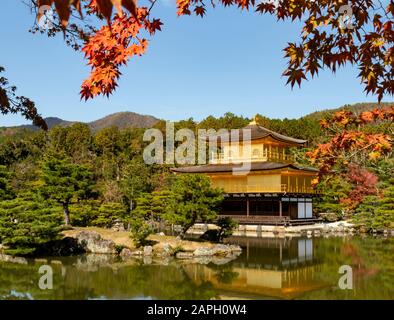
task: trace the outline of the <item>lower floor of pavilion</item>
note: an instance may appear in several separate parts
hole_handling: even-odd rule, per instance
[[[320,221],[313,215],[313,201],[312,196],[306,195],[296,195],[288,196],[265,194],[228,194],[222,204],[219,216],[229,216],[241,224],[257,224],[290,225],[314,223]]]

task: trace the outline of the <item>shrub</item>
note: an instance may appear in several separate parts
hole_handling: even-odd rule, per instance
[[[217,226],[219,227],[218,232],[218,241],[222,241],[223,239],[232,235],[234,230],[234,229],[238,227],[238,223],[233,219],[230,217],[221,217],[223,218],[219,218],[217,222]]]
[[[139,247],[144,245],[148,242],[147,241],[148,236],[154,232],[153,228],[148,222],[143,219],[139,217],[135,217],[131,219],[130,223],[131,233],[131,237],[136,246]]]

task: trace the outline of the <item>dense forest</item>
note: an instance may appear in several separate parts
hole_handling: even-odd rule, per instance
[[[143,141],[144,128],[110,126],[94,131],[88,124],[78,123],[55,126],[47,131],[24,128],[10,130],[3,128],[0,135],[0,241],[7,241],[7,245],[18,249],[17,253],[31,253],[36,245],[56,238],[64,225],[110,227],[120,220],[143,239],[152,231],[144,224],[144,220],[157,221],[163,220],[183,224],[185,230],[197,219],[212,220],[222,198],[221,192],[209,188],[202,177],[197,177],[193,180],[177,178],[171,174],[169,165],[147,164],[143,161],[143,151],[148,143]],[[367,136],[386,137],[386,145],[367,158],[358,155],[340,163],[331,163],[333,169],[321,176],[316,187],[324,191],[324,196],[315,202],[316,213],[333,213],[338,219],[349,218],[361,224],[370,231],[394,227],[394,161],[391,147],[393,131],[392,112],[390,117],[382,118],[378,115],[373,123],[368,120],[361,126],[358,122],[356,126],[362,140]],[[299,164],[318,165],[314,158],[307,155],[331,139],[319,117],[313,114],[299,119],[270,119],[261,115],[256,116],[259,125],[288,136],[309,140],[308,148],[295,150],[294,154]],[[175,129],[188,128],[196,131],[200,129],[241,128],[249,123],[250,119],[229,113],[218,118],[210,116],[199,122],[189,119],[176,122]],[[181,195],[184,190],[195,190],[194,207],[202,216],[189,218],[182,214],[190,206]],[[159,120],[153,127],[165,131],[165,121]],[[320,115],[323,119],[332,116],[334,112],[326,111]],[[347,112],[349,105],[338,111]],[[348,118],[357,114],[349,111]],[[370,110],[363,105],[360,111]]]

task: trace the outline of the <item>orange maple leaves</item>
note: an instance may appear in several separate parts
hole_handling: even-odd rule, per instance
[[[336,112],[331,118],[327,119],[322,119],[320,122],[322,128],[326,129],[335,126],[340,126],[346,128],[352,125],[360,125],[370,123],[381,120],[382,121],[394,121],[394,107],[385,107],[387,108],[377,109],[370,111],[361,112],[358,116],[352,112],[347,110]]]
[[[363,112],[357,116],[350,111],[341,111],[334,114],[331,118],[322,120],[321,123],[322,128],[327,130],[327,132],[331,132],[331,138],[328,143],[319,144],[314,150],[307,152],[307,156],[311,159],[312,163],[317,164],[320,170],[320,175],[328,173],[337,164],[347,165],[356,158],[364,159],[366,155],[369,159],[374,160],[392,151],[392,146],[393,140],[392,133],[387,134],[383,133],[370,133],[366,130],[361,131],[361,126],[373,123],[386,122],[392,127],[394,120],[394,106]]]
[[[148,8],[137,8],[136,14],[136,18],[132,16],[122,16],[116,15],[109,26],[103,26],[96,34],[91,37],[82,50],[88,60],[88,64],[93,68],[89,78],[83,82],[81,90],[81,97],[86,100],[102,94],[108,96],[112,93],[117,86],[117,80],[121,74],[119,70],[120,66],[125,65],[131,57],[141,55],[145,53],[148,45],[148,39],[137,37],[142,29],[147,30],[152,36],[157,30],[161,30],[162,23],[157,19],[149,20]]]
[[[140,32],[144,30],[153,35],[157,30],[161,30],[161,23],[159,19],[149,19],[149,9],[145,7],[138,8],[136,4],[136,0],[86,0],[87,13],[106,18],[108,25],[103,26],[86,41],[82,49],[88,61],[88,64],[92,69],[88,79],[83,82],[81,88],[81,98],[86,100],[101,95],[109,96],[114,91],[117,86],[117,81],[121,74],[119,69],[122,65],[126,65],[129,59],[134,56],[139,56],[145,53],[148,45],[148,40],[143,37],[139,37]],[[38,0],[38,6],[47,5],[51,6],[54,3],[56,10],[63,26],[66,27],[71,14],[72,7],[82,15],[82,0]],[[122,8],[125,8],[131,15],[124,14]],[[114,6],[117,12],[113,17],[113,10]]]

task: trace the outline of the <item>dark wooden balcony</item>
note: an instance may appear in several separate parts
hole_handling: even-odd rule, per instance
[[[231,217],[240,224],[245,224],[266,225],[289,226],[300,225],[304,225],[317,223],[322,221],[322,219],[318,218],[289,219],[291,218],[289,216],[257,215],[219,215],[219,218],[224,217]]]

